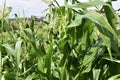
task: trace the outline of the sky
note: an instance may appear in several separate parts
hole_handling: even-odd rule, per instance
[[[22,17],[23,15],[23,10],[25,14],[25,16],[30,17],[31,15],[35,15],[36,16],[41,17],[45,15],[45,13],[41,13],[46,9],[47,9],[47,6],[49,6],[40,0],[6,0],[6,2],[7,6],[9,6],[13,8],[11,14],[11,18],[13,15],[13,14],[17,13],[19,17]],[[113,6],[115,9],[116,10],[120,8],[120,0],[113,2]],[[1,8],[4,4],[4,2],[5,0],[0,0],[0,6]],[[61,4],[63,4],[64,1],[63,0],[59,0],[57,1]],[[83,2],[88,0],[81,0],[79,1],[83,1]]]

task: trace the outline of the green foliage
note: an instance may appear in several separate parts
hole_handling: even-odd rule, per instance
[[[68,0],[64,0],[65,4],[62,6],[59,5],[56,0],[55,2],[51,2],[49,6],[50,12],[43,21],[40,22],[36,25],[33,17],[30,22],[26,18],[21,21],[15,13],[16,19],[13,23],[8,17],[11,9],[4,7],[1,12],[0,15],[2,15],[0,18],[0,74],[0,79],[3,80],[108,80],[119,80],[120,72],[120,68],[119,70],[120,64],[120,40],[119,27],[120,27],[118,22],[119,18],[111,4],[111,0],[105,2],[102,0],[92,0],[88,2],[83,3],[76,0],[72,0],[69,2]],[[105,12],[106,16],[101,15],[101,10],[91,11],[88,8],[97,6],[101,6],[103,11]]]

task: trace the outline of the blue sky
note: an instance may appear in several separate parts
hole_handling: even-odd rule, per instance
[[[6,0],[7,2],[7,6],[9,6],[13,7],[12,13],[11,14],[17,13],[19,16],[23,16],[23,9],[24,11],[26,16],[29,17],[32,15],[40,16],[44,16],[42,15],[46,14],[41,12],[47,8],[47,4],[46,4],[40,0]],[[113,6],[116,10],[120,8],[120,0],[113,2]],[[4,3],[4,0],[0,0],[0,7],[2,7]],[[60,4],[61,3],[62,5],[63,1],[64,0],[58,0]],[[87,1],[85,0],[79,0],[82,1]]]

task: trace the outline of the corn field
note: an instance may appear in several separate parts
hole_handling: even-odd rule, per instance
[[[112,6],[112,1],[116,0],[109,0],[105,2],[104,0],[91,0],[88,2],[82,2],[75,0],[63,0],[65,4],[61,6],[56,0],[51,1],[47,3],[49,4],[49,14],[47,14],[45,18],[36,25],[34,25],[35,21],[33,17],[29,22],[26,17],[21,20],[15,13],[15,18],[14,23],[10,20],[9,16],[12,10],[12,7],[7,7],[5,2],[4,7],[0,9],[0,80],[120,80],[120,22],[119,17],[116,13]],[[88,9],[95,6],[95,10],[90,10]],[[103,17],[102,12],[104,12],[104,16]]]

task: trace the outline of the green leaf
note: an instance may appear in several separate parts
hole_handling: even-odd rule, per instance
[[[87,2],[77,3],[72,5],[68,5],[66,6],[74,9],[77,8],[87,8],[92,7],[98,5],[105,5],[105,3],[101,1],[95,1],[97,0],[93,1]]]
[[[32,32],[34,32],[34,19],[35,18],[31,17],[30,30],[31,28]]]
[[[67,71],[65,66],[66,64],[64,66],[60,67],[60,80],[69,80],[69,76],[67,75]]]
[[[116,59],[117,58],[112,58],[112,60],[108,57],[103,57],[101,58],[109,61],[115,62],[120,64],[120,60]]]
[[[85,66],[92,62],[95,58],[98,51],[98,50],[97,46],[96,48],[92,47],[94,48],[91,48],[89,52],[87,53],[89,54],[86,54],[83,60],[83,65]]]
[[[15,54],[15,50],[8,44],[3,44],[2,46],[6,48],[10,54],[14,56],[15,57],[16,57]]]
[[[4,72],[4,74],[5,80],[17,80],[15,79],[16,75],[15,77],[15,72],[9,72],[8,71]]]
[[[120,74],[118,74],[113,76],[109,78],[107,79],[109,80],[119,80],[120,78],[119,79],[120,75]]]
[[[47,74],[49,80],[51,72],[52,59],[53,49],[53,44],[52,42],[48,50],[45,60],[45,66],[44,66],[47,70],[46,74]]]
[[[62,51],[63,55],[62,60],[60,62],[60,66],[64,66],[66,63],[69,55],[71,51],[71,50],[70,46],[68,42],[66,42],[63,47]]]
[[[88,11],[90,12],[86,12],[88,13],[83,16],[86,18],[87,18],[100,25],[104,28],[108,30],[108,31],[112,33],[115,38],[118,39],[116,32],[114,31],[108,22],[103,16],[98,13],[93,11]]]
[[[68,27],[74,27],[78,26],[82,23],[82,19],[83,17],[79,15],[76,15],[75,18],[76,19],[67,26]]]
[[[39,78],[38,75],[33,72],[32,75],[28,75],[26,79],[24,80],[32,80]],[[40,79],[38,79],[38,80],[39,80]]]
[[[39,55],[37,55],[38,61],[38,70],[39,70],[43,73],[45,73],[44,68],[44,64],[43,57]]]
[[[33,77],[34,76],[31,75],[27,76],[28,77],[24,80],[33,80]]]
[[[93,69],[93,79],[95,80],[99,80],[101,69]]]
[[[111,2],[107,2],[108,5],[107,6],[105,5],[103,6],[105,14],[106,14],[107,19],[109,23],[116,33],[117,33],[117,26],[116,21],[117,23],[117,17],[116,12],[113,8],[112,6],[111,8],[112,4]]]
[[[99,35],[101,36],[103,41],[102,45],[107,47],[107,49],[111,59],[112,59],[111,47],[111,43],[110,38],[109,38],[106,36],[102,34]]]
[[[20,62],[20,58],[21,50],[22,41],[24,40],[20,39],[16,42],[15,49],[15,54],[17,62],[17,66],[19,66]]]
[[[24,31],[29,41],[34,42],[35,40],[32,30],[30,28],[26,28]]]

